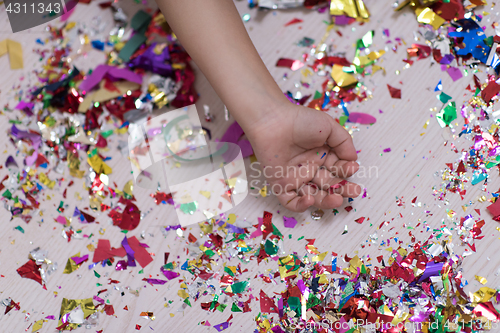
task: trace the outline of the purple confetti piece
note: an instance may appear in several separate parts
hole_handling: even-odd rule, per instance
[[[85,255],[81,257],[71,257],[71,259],[76,263],[74,264],[78,265],[84,262],[85,261],[87,261],[89,257],[89,255]]]
[[[171,280],[180,276],[180,274],[176,272],[174,272],[164,268],[165,267],[161,267],[161,269],[160,269],[164,275],[168,280]]]
[[[230,323],[228,322],[224,322],[213,326],[218,332],[220,332],[226,329],[230,326]]]
[[[147,282],[154,285],[156,284],[163,285],[169,281],[157,279],[146,278],[148,279],[145,279],[146,281]]]
[[[293,217],[289,217],[283,216],[284,224],[285,227],[289,228],[293,228],[297,225],[298,221]]]
[[[387,148],[382,151],[386,153],[391,152],[391,148]]]
[[[127,265],[127,266],[134,267],[136,266],[134,255],[135,253],[129,245],[126,236],[125,236],[121,244],[124,248],[126,251],[128,260]]]

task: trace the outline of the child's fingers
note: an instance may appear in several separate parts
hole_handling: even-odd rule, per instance
[[[350,177],[356,173],[359,169],[359,165],[356,161],[337,160],[333,165],[329,166],[330,165],[325,165],[332,174],[336,177],[342,178],[346,178]]]
[[[303,212],[307,209],[314,204],[315,201],[313,197],[308,195],[304,196],[300,196],[294,191],[284,193],[276,195],[278,199],[283,206],[288,209],[295,212]]]
[[[357,154],[351,137],[349,133],[339,124],[334,120],[330,118],[331,131],[327,139],[327,143],[335,152],[338,158],[342,160],[353,161],[357,160]]]
[[[298,192],[299,196],[312,196],[314,199],[314,206],[318,208],[325,209],[332,209],[341,206],[343,202],[343,198],[340,194],[334,193],[330,194],[330,193],[321,189],[317,185],[313,184],[307,184],[301,188]]]
[[[323,190],[329,192],[330,194],[335,193],[342,195],[344,197],[357,197],[361,192],[361,187],[355,183],[349,182],[333,175],[330,171],[325,168],[320,168],[316,174],[312,182],[317,185]]]

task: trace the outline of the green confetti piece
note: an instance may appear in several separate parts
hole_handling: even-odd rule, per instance
[[[348,119],[349,117],[345,115],[341,116],[339,118],[339,123],[341,126],[345,126],[344,125]]]
[[[102,137],[107,138],[112,135],[114,131],[112,129],[104,132],[101,132],[101,136],[104,136]]]
[[[189,298],[186,298],[184,301],[184,303],[191,307],[192,307],[191,302],[190,304]]]
[[[227,306],[226,304],[221,304],[217,307],[217,311],[218,310],[221,312],[223,312]]]
[[[97,153],[97,148],[94,148],[94,149],[88,152],[88,157],[90,158],[97,154],[98,152]]]
[[[102,284],[100,283],[96,283],[97,288],[98,287],[102,286]]]
[[[231,285],[231,289],[233,293],[243,293],[245,290],[248,284],[248,282],[246,281],[242,281],[234,283]]]
[[[143,274],[144,272],[144,270],[142,269],[137,273],[139,274]]]
[[[297,239],[297,240],[301,240],[305,238],[305,236],[302,236]]]
[[[232,312],[242,312],[242,310],[235,304],[237,303],[233,303],[231,309]]]
[[[127,62],[131,59],[130,58],[135,52],[147,39],[145,35],[141,33],[137,33],[129,39],[125,45],[120,51],[118,55],[123,61]]]
[[[18,120],[11,120],[13,119],[9,120],[9,123],[18,124],[22,124],[22,122]]]
[[[300,305],[300,299],[298,297],[294,297],[292,296],[288,298],[288,306],[291,308],[289,309],[296,311],[294,310],[299,309]]]
[[[174,268],[174,267],[173,263],[168,263],[164,265],[163,264],[163,268],[167,270],[173,270]]]
[[[10,191],[7,189],[2,195],[2,197],[4,197],[8,199],[12,199],[12,195]]]
[[[273,243],[273,242],[268,239],[265,244],[265,251],[268,255],[273,256],[277,254],[279,249],[278,250],[278,246]]]
[[[214,256],[215,254],[215,252],[214,251],[209,249],[210,250],[205,251],[205,254],[210,258]]]
[[[440,126],[443,128],[451,124],[451,122],[457,118],[456,108],[456,104],[452,101],[447,104],[436,116],[436,118]]]
[[[17,226],[13,229],[18,230],[22,233],[24,234],[25,233],[24,229],[20,226]]]
[[[199,204],[195,201],[193,201],[193,202],[181,204],[180,207],[181,211],[186,214],[193,215],[197,209],[198,205]]]
[[[102,276],[94,270],[94,275],[98,278],[100,278]]]
[[[130,24],[131,26],[136,32],[141,33],[145,33],[150,22],[152,18],[149,14],[142,10],[139,10],[132,18]]]
[[[439,100],[444,104],[445,104],[452,99],[452,97],[448,95],[443,92],[442,92],[438,95],[437,96],[438,100]]]
[[[319,91],[315,91],[315,93],[313,99],[318,99],[322,97],[322,95]]]
[[[129,230],[121,230],[122,233],[127,234]]]
[[[276,226],[277,225],[272,224],[273,228],[272,234],[278,236],[279,238],[283,238],[283,235],[282,234]]]

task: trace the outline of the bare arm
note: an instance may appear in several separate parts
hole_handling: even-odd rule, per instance
[[[184,47],[207,78],[223,102],[227,106],[231,113],[244,129],[250,127],[263,117],[269,106],[279,102],[287,102],[282,92],[266,68],[248,35],[242,21],[232,0],[156,0],[159,7],[173,30]]]

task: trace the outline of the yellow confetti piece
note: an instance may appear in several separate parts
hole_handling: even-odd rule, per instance
[[[66,314],[74,310],[79,306],[83,312],[84,318],[88,317],[97,311],[93,303],[92,298],[84,299],[69,299],[63,298],[61,306],[60,315],[60,319]],[[76,329],[80,325],[77,323],[70,323],[64,328],[68,330]],[[63,324],[61,320],[59,320],[58,326],[61,326]]]
[[[357,83],[358,82],[354,76],[350,74],[343,71],[343,66],[335,64],[333,65],[331,72],[331,76],[339,87],[346,87]]]
[[[91,157],[87,159],[88,164],[94,169],[96,173],[112,174],[112,168],[107,165],[97,154],[96,154]]]
[[[44,324],[45,320],[40,320],[36,321],[33,325],[32,329],[32,333],[35,332],[36,332],[42,328],[43,326],[43,322]]]
[[[484,285],[487,283],[487,279],[483,277],[476,275],[475,274],[475,279],[479,282]]]
[[[312,258],[312,262],[319,262],[323,261],[325,257],[328,252],[323,252],[325,253],[322,253],[313,257]]]
[[[47,186],[49,189],[53,189],[55,185],[56,182],[54,180],[50,180],[45,173],[41,173],[40,172],[39,177],[40,182]]]
[[[496,293],[496,290],[488,287],[481,287],[479,290],[472,294],[471,299],[473,303],[481,303],[489,301]]]
[[[417,16],[417,20],[419,23],[428,24],[433,26],[433,28],[437,30],[445,21],[445,20],[434,12],[431,8],[427,7],[424,8],[417,8],[416,7],[415,12]]]
[[[231,224],[234,224],[236,221],[236,215],[234,214],[229,214],[228,217],[227,222]]]
[[[267,195],[267,186],[264,186],[259,192],[262,197],[266,197]]]
[[[133,197],[133,184],[134,184],[133,180],[130,180],[124,185],[123,192],[126,194],[130,197]]]
[[[65,27],[64,29],[67,31],[68,31],[72,29],[76,26],[76,22],[69,22]]]
[[[94,252],[95,250],[95,248],[93,244],[89,244],[88,243],[87,248],[90,252]]]
[[[366,20],[369,18],[370,14],[363,1],[361,0],[332,0],[330,4],[330,15],[339,16],[343,15],[360,20]]]
[[[199,193],[208,199],[210,199],[211,195],[212,194],[208,191],[200,191]]]
[[[75,271],[79,268],[80,268],[81,264],[78,265],[70,258],[75,257],[80,257],[80,252],[77,253],[69,258],[68,259],[67,263],[63,272],[63,274],[69,274]]]
[[[12,70],[17,69],[23,69],[23,54],[21,44],[15,41],[8,39],[6,39],[0,42],[0,57],[8,53],[10,63],[10,67]]]
[[[185,290],[181,289],[180,289],[177,294],[179,294],[177,295],[183,299],[185,299],[189,297],[189,295]]]

